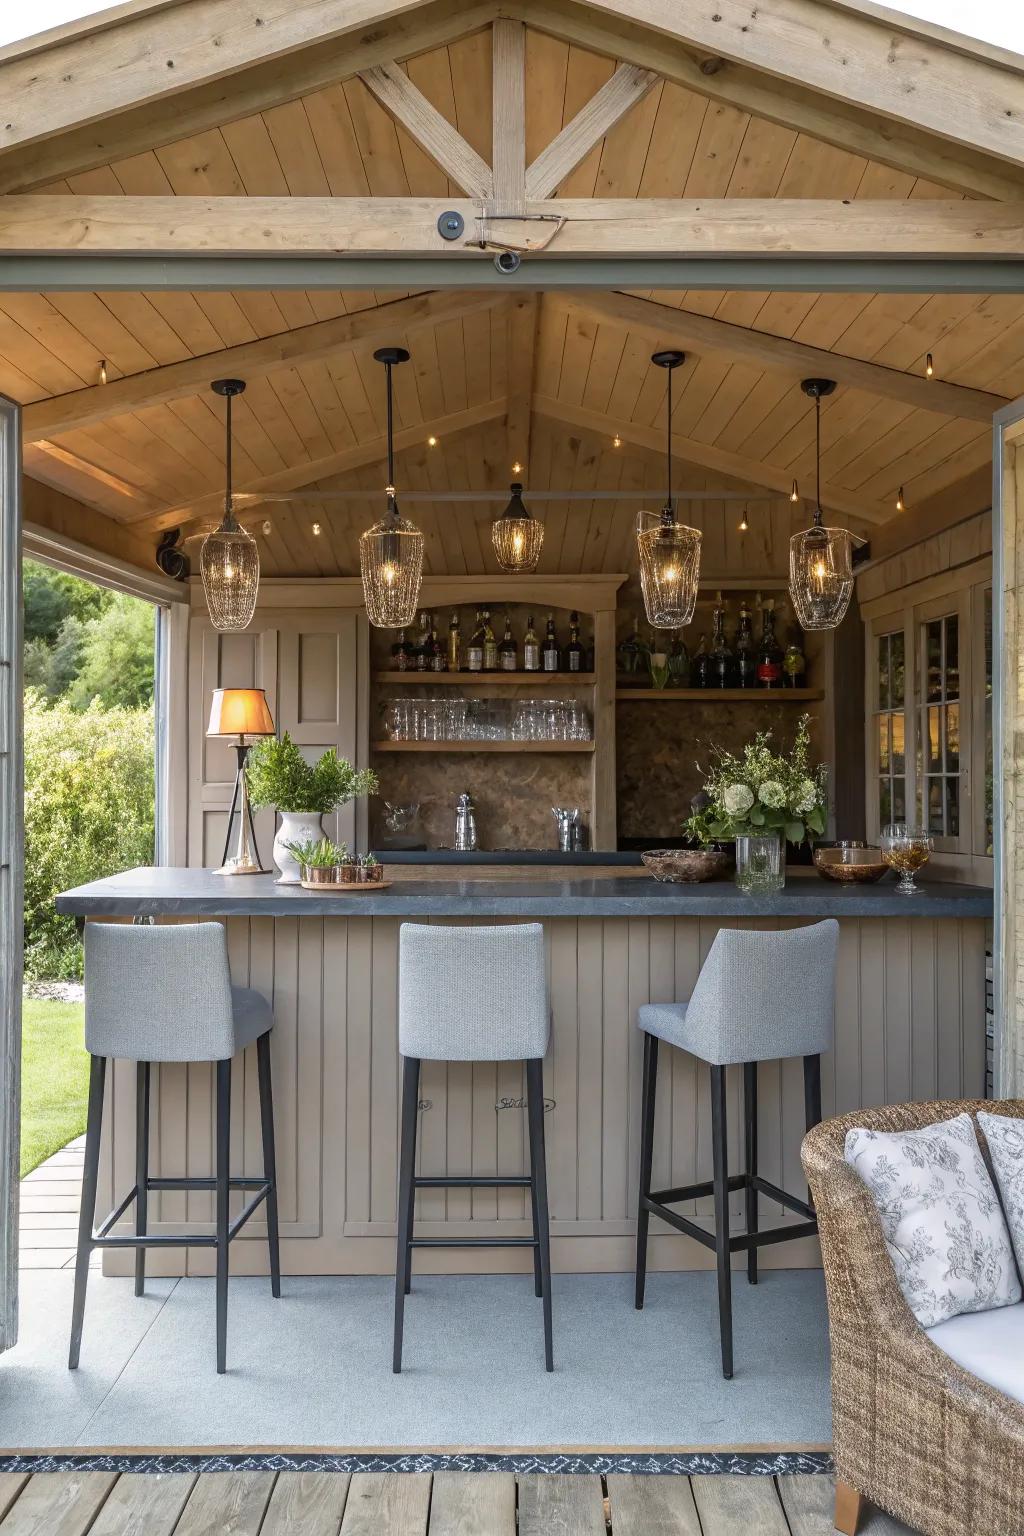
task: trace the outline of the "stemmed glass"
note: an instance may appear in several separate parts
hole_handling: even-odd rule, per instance
[[[926,830],[903,823],[890,823],[882,830],[880,844],[883,861],[900,874],[897,890],[904,894],[911,895],[916,893],[915,875],[927,862],[933,847],[933,839]]]

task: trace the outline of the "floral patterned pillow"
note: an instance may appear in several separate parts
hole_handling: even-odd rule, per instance
[[[1013,1246],[1019,1266],[1024,1274],[1024,1119],[992,1114],[979,1110],[977,1118],[986,1139]]]
[[[846,1134],[845,1159],[865,1181],[878,1210],[885,1240],[902,1293],[920,1325],[926,1329],[959,1314],[990,1310],[1020,1301],[1022,1291],[1007,1226],[979,1146],[972,1119],[966,1112],[948,1121],[905,1132],[884,1133],[855,1127]],[[1024,1150],[1019,1175],[1024,1187]]]

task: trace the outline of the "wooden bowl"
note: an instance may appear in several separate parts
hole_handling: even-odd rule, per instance
[[[643,852],[641,858],[644,865],[657,881],[665,883],[696,883],[711,880],[725,873],[731,863],[728,853],[713,849],[681,850],[662,849]]]
[[[820,876],[826,879],[843,883],[874,883],[881,879],[889,868],[883,861],[880,849],[876,847],[815,847],[813,854],[813,862]]]

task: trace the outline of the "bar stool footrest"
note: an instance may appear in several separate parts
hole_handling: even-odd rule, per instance
[[[531,1184],[530,1176],[499,1176],[415,1176],[412,1183],[414,1189],[431,1188],[473,1189],[478,1188],[529,1188]]]
[[[502,1237],[452,1238],[412,1238],[407,1245],[412,1248],[495,1248],[524,1247],[533,1249],[538,1247],[537,1239],[524,1237],[520,1238],[500,1236]]]
[[[818,1225],[813,1207],[759,1176],[744,1173],[731,1176],[726,1180],[728,1192],[734,1193],[750,1189],[776,1201],[792,1212],[807,1218],[803,1223],[729,1236],[729,1252],[745,1251],[818,1234]],[[640,1195],[641,1207],[656,1216],[681,1233],[692,1238],[713,1251],[716,1246],[715,1231],[703,1228],[690,1219],[669,1208],[669,1203],[708,1197],[714,1194],[714,1181],[705,1181],[696,1184]]]
[[[194,1233],[143,1235],[127,1234],[107,1235],[138,1197],[140,1187],[136,1184],[97,1229],[89,1235],[90,1247],[127,1248],[141,1249],[158,1247],[217,1246],[216,1234]],[[241,1177],[228,1180],[229,1188],[235,1190],[255,1190],[254,1196],[228,1226],[228,1242],[232,1240],[274,1189],[273,1182],[260,1177]],[[176,1179],[146,1179],[146,1190],[215,1190],[216,1179],[197,1177]]]

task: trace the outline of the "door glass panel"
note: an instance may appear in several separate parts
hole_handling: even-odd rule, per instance
[[[942,780],[935,775],[927,780],[927,808],[928,830],[932,833],[940,835],[944,833],[943,803],[942,794]]]
[[[890,703],[890,636],[881,636],[878,640],[878,704],[880,710],[888,710]]]
[[[895,821],[904,821],[906,817],[906,782],[904,777],[894,777],[891,782],[892,786],[892,815],[891,819]]]
[[[959,698],[958,620],[955,615],[945,619],[944,695],[947,698]]]
[[[891,765],[889,740],[890,732],[890,717],[886,714],[879,717],[879,723],[878,763],[880,772],[884,774],[888,773]]]
[[[947,772],[951,774],[957,772],[959,768],[959,720],[960,716],[959,703],[950,703],[945,710],[946,733],[945,746],[945,765]]]
[[[890,635],[891,658],[890,665],[890,690],[891,704],[893,708],[902,708],[905,697],[904,636],[902,629]]]
[[[903,774],[905,770],[905,719],[903,713],[893,713],[890,718],[891,726],[891,754],[892,770],[894,774]]]
[[[926,756],[925,772],[932,772],[941,770],[942,764],[940,730],[941,710],[937,707],[930,707],[927,711]]]
[[[946,811],[947,835],[954,837],[959,835],[959,779],[955,777],[946,777],[945,781],[946,793]]]
[[[925,627],[925,682],[926,698],[928,702],[936,701],[942,697],[942,620],[929,622]]]

